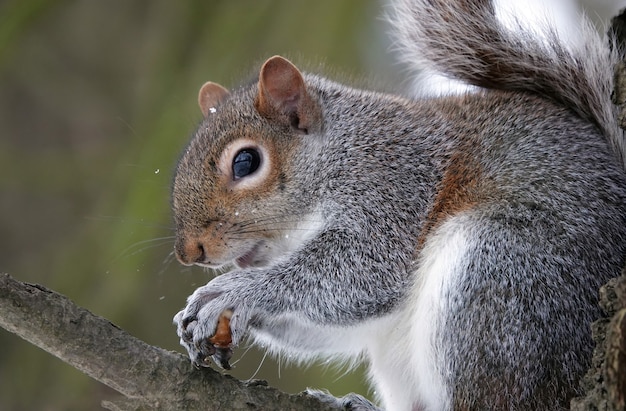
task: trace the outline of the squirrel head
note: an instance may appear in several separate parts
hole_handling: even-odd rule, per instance
[[[173,185],[172,200],[176,229],[175,255],[182,264],[218,267],[232,263],[242,268],[267,265],[293,247],[310,229],[302,227],[307,211],[311,211],[310,188],[303,184],[303,170],[302,159],[322,129],[321,110],[317,101],[307,88],[302,73],[290,62],[278,55],[267,60],[260,70],[258,82],[232,92],[215,83],[207,82],[200,89],[198,100],[204,118],[178,164]]]

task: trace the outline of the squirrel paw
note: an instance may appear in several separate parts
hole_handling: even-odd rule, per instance
[[[232,348],[237,346],[245,334],[250,317],[250,313],[243,303],[239,291],[243,288],[238,287],[238,276],[233,273],[229,273],[216,278],[204,286],[197,289],[188,299],[186,308],[177,313],[173,320],[177,327],[177,333],[180,338],[181,345],[186,348],[194,365],[198,367],[208,367],[211,357],[221,368],[230,369],[229,360],[232,354]]]
[[[339,408],[342,408],[347,411],[384,411],[362,396],[354,393],[351,393],[339,398],[333,396],[326,391],[311,389],[307,389],[308,394],[315,397],[323,403]]]

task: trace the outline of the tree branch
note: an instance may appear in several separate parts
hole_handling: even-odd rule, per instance
[[[168,410],[172,409],[193,410],[255,409],[272,410],[330,410],[335,409],[306,394],[290,395],[266,386],[265,382],[252,382],[247,384],[208,368],[197,370],[192,367],[188,358],[180,354],[149,345],[127,333],[110,322],[76,305],[66,297],[39,285],[23,283],[14,279],[7,274],[0,274],[0,326],[34,344],[95,379],[113,388],[125,396],[128,400],[102,403],[110,410]]]

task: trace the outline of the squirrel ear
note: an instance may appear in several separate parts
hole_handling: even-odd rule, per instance
[[[302,74],[290,61],[280,56],[274,56],[267,60],[262,66],[259,77],[258,92],[255,104],[258,111],[262,116],[285,123],[307,134],[310,129],[319,123],[320,111],[317,105],[307,92]]]
[[[201,111],[206,118],[213,107],[213,110],[218,104],[221,101],[229,95],[228,90],[218,84],[209,81],[204,84],[200,89],[198,97],[198,101]]]

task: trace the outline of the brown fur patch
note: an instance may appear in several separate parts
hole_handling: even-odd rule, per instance
[[[439,226],[448,218],[458,213],[469,209],[477,204],[482,185],[483,176],[482,167],[471,153],[470,142],[460,145],[450,158],[440,183],[431,209],[427,217],[418,241],[418,251],[422,249],[429,234]]]

